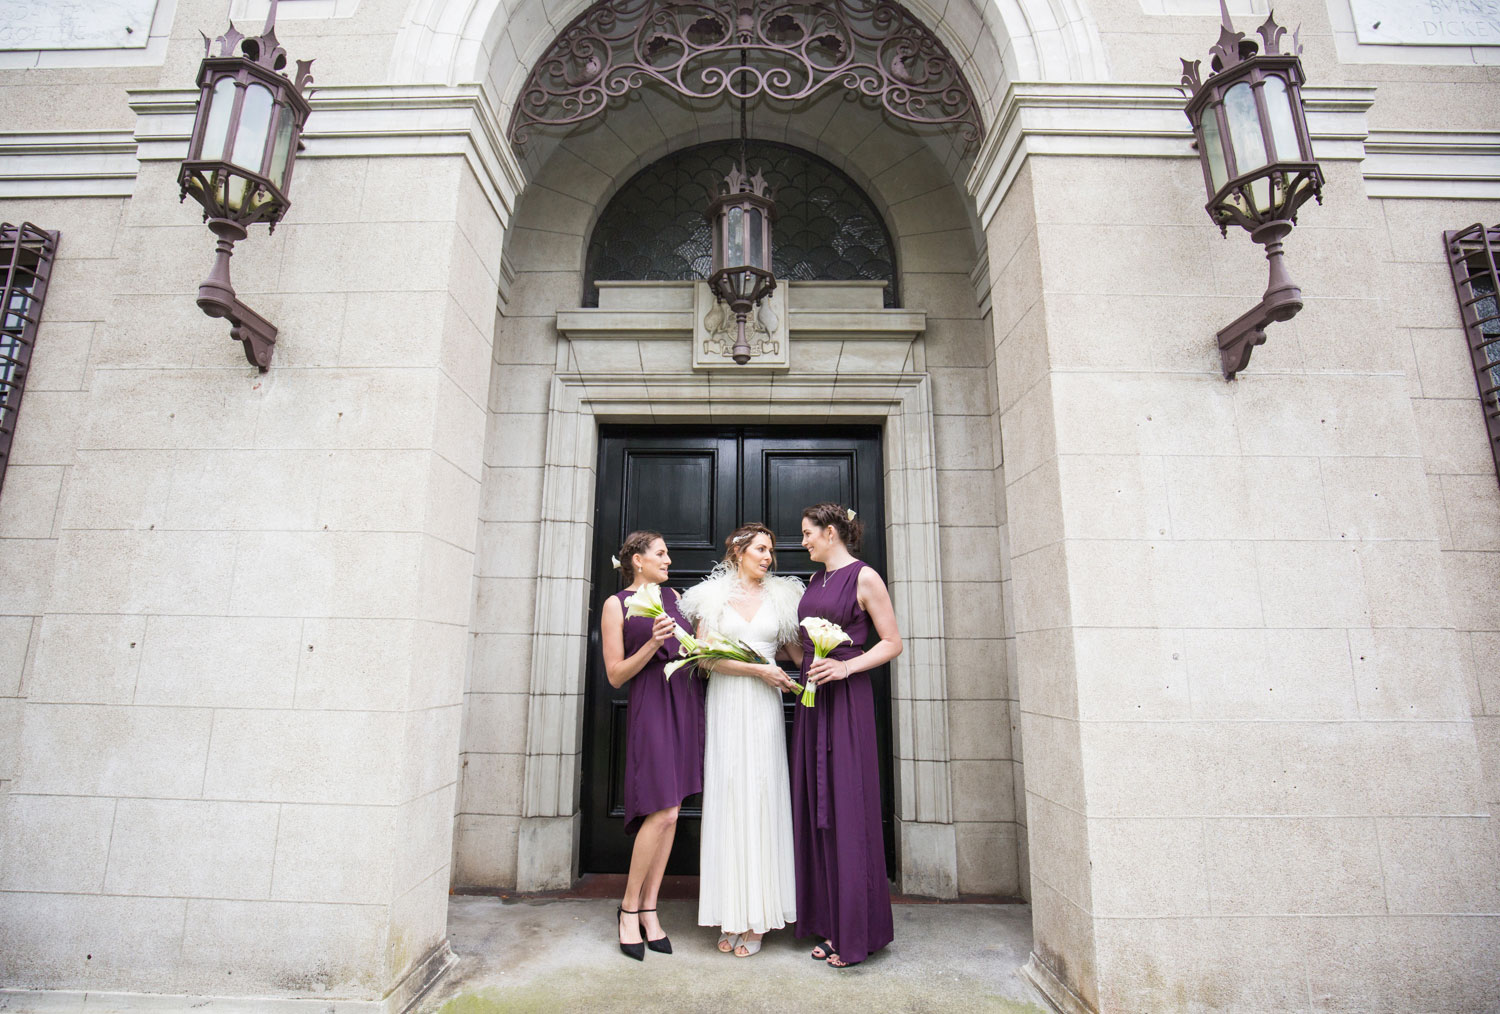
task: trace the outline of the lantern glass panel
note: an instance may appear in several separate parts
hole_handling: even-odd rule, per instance
[[[236,83],[233,77],[223,77],[217,81],[210,95],[207,121],[205,125],[202,147],[198,157],[203,160],[219,160],[224,157],[226,137],[235,97]]]
[[[272,95],[269,89],[261,85],[253,83],[247,86],[230,161],[236,165],[257,173],[262,171],[273,106]]]
[[[295,119],[294,111],[286,106],[277,106],[277,123],[275,143],[269,175],[270,180],[286,192],[288,182],[286,178],[288,161],[291,151],[291,142]]]
[[[748,212],[747,246],[748,264],[755,267],[764,268],[763,217],[759,209],[751,208]]]
[[[224,205],[231,212],[237,214],[259,205],[253,199],[257,186],[252,180],[234,175],[226,174],[222,179],[222,184],[225,189]]]
[[[1202,112],[1200,121],[1204,154],[1208,161],[1213,192],[1217,193],[1228,180],[1227,166],[1215,106],[1209,106]]]
[[[725,265],[730,267],[745,265],[745,232],[744,209],[739,206],[734,206],[728,209],[728,230]]]
[[[1241,82],[1230,87],[1225,94],[1224,107],[1235,156],[1237,175],[1244,175],[1267,164],[1268,159],[1253,91],[1249,83]]]
[[[1256,212],[1262,216],[1272,208],[1272,185],[1269,177],[1264,176],[1253,181],[1250,186],[1251,194]]]
[[[1284,80],[1277,76],[1267,76],[1263,88],[1263,94],[1271,127],[1276,161],[1298,161],[1301,155],[1295,124],[1292,100]]]

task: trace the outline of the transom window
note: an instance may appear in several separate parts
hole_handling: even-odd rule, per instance
[[[585,262],[585,305],[597,305],[597,280],[702,280],[711,272],[711,232],[704,213],[726,173],[740,161],[740,141],[731,139],[678,150],[637,173],[612,198],[594,227]],[[781,144],[751,141],[747,161],[752,175],[758,168],[771,186],[778,210],[773,229],[773,269],[778,280],[885,280],[885,306],[900,306],[893,248],[887,228],[867,195],[834,165],[805,151]]]

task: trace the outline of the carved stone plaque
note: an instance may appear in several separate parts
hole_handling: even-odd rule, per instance
[[[746,335],[751,357],[748,363],[739,366],[730,356],[737,337],[737,321],[735,315],[715,299],[706,282],[695,284],[693,369],[712,369],[744,370],[758,367],[784,370],[789,368],[789,341],[784,283],[779,285],[747,319]]]
[[[0,50],[134,49],[146,47],[157,0],[0,0]]]
[[[1350,0],[1358,41],[1364,44],[1459,46],[1500,46],[1500,0]]]

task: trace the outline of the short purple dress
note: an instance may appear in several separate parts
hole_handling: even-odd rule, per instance
[[[705,732],[705,681],[696,677],[691,667],[683,667],[668,682],[663,673],[665,665],[677,657],[680,642],[670,637],[627,684],[626,753],[623,794],[627,835],[634,835],[647,815],[682,803],[683,799],[702,791]],[[623,626],[624,657],[631,656],[650,639],[654,621],[644,617],[625,618]],[[680,612],[678,593],[663,587],[661,600],[669,616],[688,631],[692,627]],[[633,592],[627,589],[617,594],[622,609]]]
[[[794,709],[791,779],[795,849],[797,935],[830,939],[843,962],[856,963],[893,941],[894,929],[884,850],[873,688],[867,672],[818,686],[815,707]],[[830,657],[847,660],[861,654],[872,627],[869,616],[858,603],[858,577],[865,564],[859,560],[832,572],[813,575],[799,605],[799,618],[821,617],[839,625],[853,640],[835,649]],[[804,629],[802,678],[814,660],[813,646]]]

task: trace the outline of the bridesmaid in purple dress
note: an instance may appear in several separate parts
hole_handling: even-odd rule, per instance
[[[635,836],[625,893],[617,913],[620,948],[628,956],[641,961],[646,947],[663,954],[673,951],[656,915],[658,895],[673,843],[679,807],[684,798],[702,791],[705,725],[704,681],[683,676],[668,683],[662,670],[677,655],[679,643],[672,634],[675,625],[692,629],[679,610],[677,593],[664,587],[671,561],[663,538],[653,531],[631,532],[618,553],[619,566],[629,587],[604,602],[601,620],[602,647],[608,681],[616,688],[630,684],[626,723],[626,763],[624,793],[626,833]],[[653,621],[643,617],[625,618],[624,600],[647,583],[662,585],[662,602],[668,614]]]
[[[838,968],[853,966],[892,941],[894,929],[884,852],[873,689],[866,673],[900,655],[902,644],[888,590],[880,575],[852,555],[859,550],[861,527],[852,511],[834,503],[820,503],[802,512],[802,544],[825,571],[810,578],[799,608],[799,619],[817,616],[839,625],[853,640],[818,661],[805,629],[802,638],[802,679],[817,686],[815,707],[795,709],[791,777],[796,863],[797,935],[822,938],[810,956]],[[872,625],[880,640],[865,651]]]

